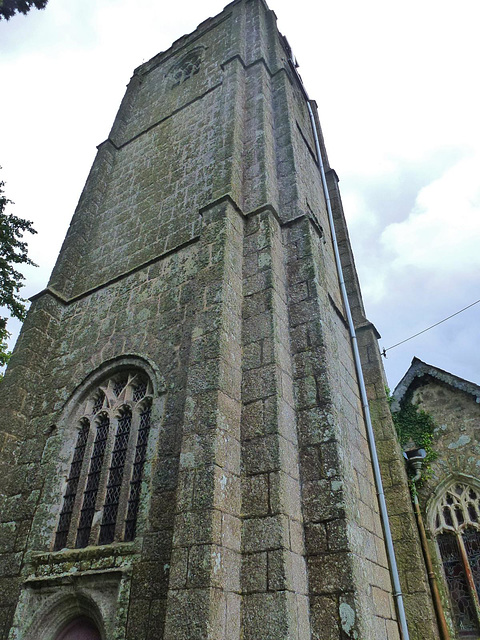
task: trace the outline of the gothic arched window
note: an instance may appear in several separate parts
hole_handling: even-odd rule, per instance
[[[78,431],[55,539],[54,550],[70,547],[83,548],[90,544],[107,544],[117,541],[132,541],[135,535],[141,483],[150,429],[152,386],[147,376],[137,371],[127,371],[109,377],[92,391],[84,402],[78,422]]]
[[[479,604],[480,590],[480,491],[462,482],[456,482],[449,485],[444,491],[437,502],[433,516],[433,528],[436,538],[450,595],[455,625],[460,636],[477,637],[480,630]]]

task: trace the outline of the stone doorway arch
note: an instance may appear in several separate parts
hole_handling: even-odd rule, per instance
[[[35,617],[24,632],[18,635],[24,640],[105,640],[106,636],[102,616],[96,603],[88,594],[77,591],[70,591],[64,592],[60,591],[46,598],[44,605],[40,607]]]

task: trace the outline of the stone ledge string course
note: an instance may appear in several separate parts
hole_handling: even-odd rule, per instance
[[[27,570],[26,583],[32,583],[44,579],[55,578],[59,576],[68,576],[75,566],[75,575],[89,574],[98,571],[116,572],[129,569],[134,562],[138,561],[139,557],[138,548],[132,543],[125,543],[112,546],[90,547],[83,549],[74,549],[57,552],[32,554]]]

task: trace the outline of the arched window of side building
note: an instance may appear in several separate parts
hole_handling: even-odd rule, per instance
[[[459,637],[478,637],[480,628],[480,490],[462,481],[451,481],[436,498],[434,509],[430,516],[431,524],[438,546],[451,602],[451,606],[455,624]]]
[[[78,430],[54,543],[54,550],[65,548],[81,548],[91,545],[103,545],[118,541],[132,541],[135,536],[141,484],[150,430],[151,405],[153,392],[151,382],[142,371],[131,369],[108,377],[91,389],[76,415]]]

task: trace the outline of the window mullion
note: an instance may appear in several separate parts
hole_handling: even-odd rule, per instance
[[[77,492],[72,513],[71,521],[67,539],[67,547],[71,548],[75,547],[75,544],[80,516],[84,493],[87,481],[89,469],[96,433],[96,425],[92,422],[90,425],[88,437],[80,474],[77,488]]]
[[[480,603],[475,585],[474,578],[471,569],[462,534],[457,531],[456,536],[457,542],[461,558],[466,577],[470,596],[474,605],[475,612],[479,626],[480,628]]]
[[[89,541],[89,545],[93,545],[97,544],[99,533],[102,513],[104,504],[110,464],[112,455],[113,445],[118,425],[118,415],[110,415],[111,422],[106,444],[96,497],[95,512],[91,527]]]
[[[125,524],[125,538],[126,542],[134,539],[140,502],[143,471],[146,455],[151,424],[150,422],[151,406],[144,404],[139,411],[139,416],[140,420],[135,448],[135,456],[129,490],[128,503]]]
[[[138,409],[132,412],[132,420],[127,450],[118,507],[115,531],[115,541],[124,540],[125,522],[126,518],[130,488],[130,484],[136,451],[136,445],[140,421],[140,414]]]

